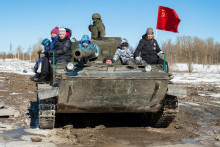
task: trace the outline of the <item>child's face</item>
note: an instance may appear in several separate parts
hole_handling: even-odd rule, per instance
[[[83,43],[83,46],[87,47],[89,45],[87,43]]]
[[[126,49],[128,47],[126,46],[122,46],[122,49]]]
[[[112,64],[112,60],[108,60],[110,59],[106,60],[106,64]]]
[[[57,35],[58,34],[52,33],[51,32],[51,37],[56,37]]]
[[[65,38],[65,34],[59,34],[60,39],[64,39]]]

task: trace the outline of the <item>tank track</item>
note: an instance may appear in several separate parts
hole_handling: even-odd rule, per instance
[[[38,127],[41,129],[53,129],[55,124],[55,105],[53,104],[39,104],[38,120]]]
[[[168,95],[166,95],[166,96],[163,103],[163,110],[157,113],[159,114],[155,117],[157,118],[154,117],[154,122],[153,126],[157,128],[164,128],[168,127],[171,122],[172,122],[176,115],[179,111],[178,106],[178,100],[176,96]]]
[[[38,127],[41,129],[53,129],[55,125],[55,110],[56,106],[55,103],[56,103],[54,98],[40,99],[38,97]],[[48,90],[46,89],[50,88],[50,86],[45,84],[43,86],[43,84],[38,86],[38,90],[41,89]]]

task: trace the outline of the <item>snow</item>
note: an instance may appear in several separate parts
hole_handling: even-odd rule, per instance
[[[193,68],[192,72],[195,73],[193,72],[197,73],[199,72],[212,73],[220,73],[220,65],[208,65],[196,64],[192,64],[192,70]],[[188,72],[188,67],[186,63],[175,63],[177,64],[173,64],[169,67],[173,70],[171,71],[177,71]]]
[[[216,83],[220,84],[220,65],[207,65],[193,64],[193,69],[192,73],[190,73],[188,72],[188,68],[187,64],[179,63],[178,64],[174,64],[169,67],[175,72],[172,72],[174,79],[172,79],[172,82],[177,83],[200,83],[198,84],[205,83]]]
[[[213,94],[209,96],[212,96],[210,97],[220,98],[220,94]]]
[[[33,75],[34,73],[32,69],[33,69],[35,63],[32,63],[26,60],[24,61],[16,59],[4,59],[6,60],[0,59],[0,72],[15,73],[27,75]],[[26,73],[22,72],[25,70],[28,72]]]
[[[172,79],[172,82],[177,83],[191,83],[195,84],[208,83],[215,83],[219,84],[216,86],[220,85],[220,65],[206,65],[196,64],[192,64],[193,68],[193,72],[191,73],[188,72],[188,67],[186,63],[179,63],[177,64],[173,64],[169,67],[175,72],[172,72],[174,76],[174,79]],[[27,60],[24,61],[16,59],[4,59],[6,60],[0,59],[0,72],[16,73],[20,74],[29,75],[33,75],[34,73],[32,69],[33,69],[35,63],[32,63]],[[24,73],[23,70],[26,70],[27,72],[28,73]],[[1,80],[6,77],[0,77]]]
[[[185,102],[185,104],[187,104],[195,106],[199,106],[201,105],[196,103],[190,102]]]
[[[220,104],[220,101],[210,101],[214,103]]]
[[[197,94],[200,96],[208,96],[216,98],[220,98],[220,93],[215,93],[217,94]]]
[[[18,93],[12,92],[14,93],[10,93],[10,95],[18,95],[22,93]]]

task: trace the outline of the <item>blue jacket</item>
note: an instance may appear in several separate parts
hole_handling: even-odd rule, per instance
[[[98,56],[100,51],[98,46],[91,43],[90,39],[88,35],[83,35],[82,40],[81,38],[80,44],[76,47],[83,50],[90,49],[96,50],[95,51],[95,55],[96,53],[95,57],[97,57]],[[89,43],[87,47],[86,48],[83,44],[84,41],[89,41]]]
[[[52,42],[50,44],[50,49],[54,49],[54,45],[55,41],[59,38],[59,35],[58,35],[54,37],[51,37]]]

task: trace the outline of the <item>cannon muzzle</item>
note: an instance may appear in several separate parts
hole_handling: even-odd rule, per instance
[[[95,56],[95,51],[91,49],[81,50],[83,49],[77,49],[73,51],[73,54],[74,58],[78,59],[87,58],[91,58]]]

